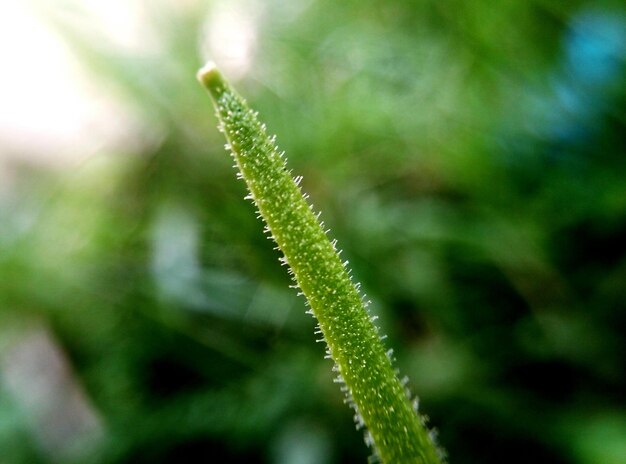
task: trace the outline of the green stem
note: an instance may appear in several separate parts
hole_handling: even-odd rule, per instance
[[[307,299],[313,315],[318,320],[320,332],[328,345],[328,355],[334,360],[339,382],[343,383],[350,402],[356,411],[357,424],[364,425],[368,428],[367,441],[372,441],[379,456],[384,463],[414,463],[433,464],[441,462],[439,454],[419,416],[413,409],[404,387],[398,378],[356,286],[352,282],[346,263],[340,260],[334,242],[330,241],[299,187],[299,179],[293,179],[286,167],[286,160],[255,114],[226,81],[214,65],[208,64],[198,72],[198,79],[209,91],[216,108],[221,130],[225,135],[237,166],[268,229],[284,256],[281,260],[290,266],[294,279]]]

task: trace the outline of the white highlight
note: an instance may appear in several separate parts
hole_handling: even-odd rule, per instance
[[[203,67],[197,72],[197,79],[201,82],[202,82],[204,77],[211,72],[216,69],[216,64],[212,61],[207,61]],[[230,151],[230,145],[226,143],[225,148]]]
[[[251,67],[255,50],[255,46],[258,39],[258,24],[260,17],[260,4],[243,0],[222,0],[214,4],[212,11],[205,26],[204,40],[201,46],[201,53],[204,59],[211,57],[218,63],[228,77],[236,80],[246,74]]]
[[[0,145],[4,156],[19,157],[33,163],[58,166],[79,161],[101,149],[103,145],[128,144],[126,139],[130,134],[130,130],[137,125],[119,103],[113,101],[110,95],[105,95],[83,75],[78,63],[57,34],[31,11],[31,2],[0,2],[0,55],[2,59],[2,79],[0,87]],[[112,9],[110,2],[100,2],[100,15],[107,6]],[[123,20],[122,16],[111,13],[119,21]],[[127,27],[115,28],[109,30],[121,31]]]

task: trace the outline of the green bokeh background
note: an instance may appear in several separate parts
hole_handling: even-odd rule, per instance
[[[619,464],[626,462],[625,346],[626,314],[626,9],[621,1],[390,1],[270,0],[246,4],[256,11],[258,31],[251,68],[234,82],[275,134],[308,193],[370,299],[402,375],[406,374],[452,463],[532,463]],[[37,11],[62,35],[104,96],[122,100],[140,123],[132,143],[94,156],[79,166],[63,172],[13,159],[14,182],[0,194],[0,362],[0,463],[167,463],[202,462],[296,464],[361,463],[370,455],[336,384],[322,345],[314,342],[314,325],[266,236],[224,149],[209,98],[194,79],[201,60],[198,46],[218,2],[185,2],[185,9],[162,0],[144,3],[146,17],[158,40],[157,52],[130,52],[102,39],[97,20],[72,2],[37,3]],[[97,435],[69,431],[52,449],[40,431],[62,427],[23,400],[7,379],[12,352],[34,333],[46,333],[66,361],[68,372],[99,421]]]

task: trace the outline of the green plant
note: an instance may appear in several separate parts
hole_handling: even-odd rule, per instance
[[[274,137],[268,136],[265,126],[257,120],[257,116],[227,82],[213,64],[208,64],[198,72],[198,78],[210,93],[216,108],[221,130],[225,136],[241,177],[246,181],[250,194],[247,198],[253,200],[267,226],[266,230],[275,241],[283,254],[282,263],[289,266],[295,282],[310,305],[310,312],[318,321],[319,332],[327,344],[327,355],[336,362],[334,369],[338,373],[337,382],[342,383],[349,402],[355,410],[357,426],[367,426],[366,443],[374,445],[377,455],[386,463],[417,463],[432,464],[441,462],[441,455],[419,415],[414,411],[405,387],[396,375],[391,360],[391,352],[386,352],[381,339],[356,285],[352,281],[347,263],[340,260],[335,241],[330,240],[299,187],[300,177],[293,178],[287,169],[284,154],[277,149]]]

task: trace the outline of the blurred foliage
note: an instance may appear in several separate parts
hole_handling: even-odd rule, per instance
[[[108,149],[63,173],[14,159],[6,162],[12,183],[0,191],[0,441],[1,463],[92,462],[96,463],[189,462],[328,463],[365,462],[368,453],[336,386],[301,300],[288,288],[289,280],[233,173],[207,96],[194,79],[202,60],[197,50],[220,3],[255,12],[257,33],[251,67],[236,85],[266,121],[335,236],[372,301],[402,374],[407,374],[453,463],[530,462],[613,464],[626,462],[625,346],[626,312],[626,173],[625,144],[626,10],[620,1],[393,1],[269,0],[265,2],[142,2],[152,32],[147,49],[131,50],[117,46],[78,2],[37,3],[39,12],[60,32],[103,93],[120,100],[139,123],[129,144]],[[36,433],[38,417],[7,384],[10,348],[34,328],[44,326],[67,359],[69,369],[101,423],[102,434],[79,451],[50,453]],[[46,427],[62,427],[62,417]]]

